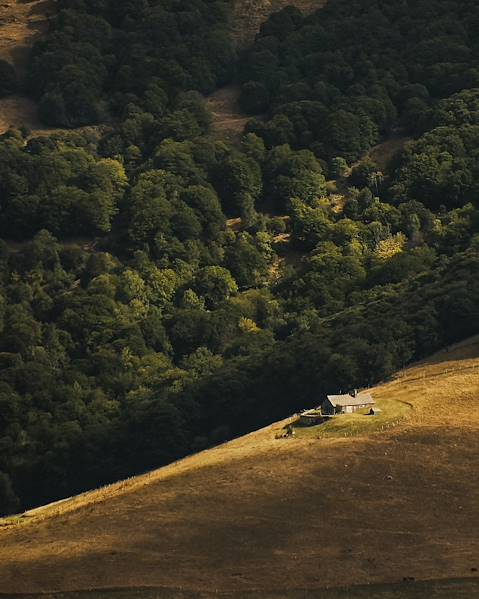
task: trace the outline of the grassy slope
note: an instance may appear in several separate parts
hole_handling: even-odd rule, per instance
[[[169,588],[159,589],[150,589],[142,588],[122,590],[86,591],[66,593],[58,593],[35,595],[16,595],[16,599],[214,599],[362,599],[472,599],[479,596],[479,579],[464,579],[460,580],[415,582],[402,583],[391,585],[369,585],[335,589],[283,591],[260,591],[224,593],[184,591]]]
[[[376,402],[376,407],[383,411],[373,417],[368,415],[369,409],[364,409],[356,413],[343,415],[330,419],[324,423],[317,426],[309,427],[301,426],[298,421],[295,427],[295,435],[302,438],[310,437],[319,439],[337,437],[350,437],[387,431],[390,428],[395,427],[408,417],[412,408],[408,402],[393,400],[395,399],[382,398]]]
[[[48,26],[47,17],[53,14],[54,10],[53,0],[3,0],[0,5],[0,58],[11,63],[20,75],[24,75],[28,58],[29,49],[37,39],[47,31]]]
[[[419,580],[474,577],[479,566],[479,475],[476,467],[479,448],[479,340],[474,339],[399,374],[395,379],[373,390],[376,399],[409,402],[412,407],[397,427],[354,437],[274,439],[283,422],[138,478],[35,513],[21,526],[5,526],[0,532],[0,579],[3,593],[117,588],[158,587],[171,589],[153,596],[188,597],[182,590],[227,593],[238,591],[237,597],[364,597],[360,594],[341,595],[340,591],[307,595],[295,589],[311,590],[351,585],[401,582],[405,576]],[[391,586],[377,597],[410,597],[403,593],[395,596]],[[447,597],[440,589],[434,596]]]
[[[48,26],[47,16],[53,14],[55,9],[53,0],[33,0],[29,2],[25,0],[3,0],[0,4],[0,58],[9,62],[14,66],[21,79],[25,74],[29,51],[34,42],[46,33]],[[44,129],[38,120],[35,103],[22,95],[15,95],[7,98],[0,99],[0,134],[4,133],[10,126],[17,127],[25,126],[33,131],[43,132]]]

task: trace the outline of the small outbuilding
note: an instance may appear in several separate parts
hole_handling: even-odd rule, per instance
[[[370,393],[354,393],[354,394],[336,395],[328,395],[326,400],[322,404],[321,408],[324,415],[332,415],[353,413],[365,408],[371,408],[376,404]]]
[[[320,408],[316,408],[314,409],[308,410],[301,413],[300,416],[299,421],[302,426],[313,426],[318,424],[323,421],[323,416]]]

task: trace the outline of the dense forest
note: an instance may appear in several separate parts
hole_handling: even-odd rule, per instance
[[[324,393],[373,384],[414,360],[479,331],[479,6],[473,0],[331,0],[326,8],[308,17],[291,7],[271,16],[252,46],[238,54],[230,36],[231,6],[228,0],[58,0],[59,11],[45,40],[37,43],[32,52],[26,87],[39,104],[43,122],[64,129],[49,136],[32,137],[27,130],[10,130],[0,138],[0,386],[0,513],[11,513],[153,468],[318,403]],[[242,85],[241,106],[253,116],[239,142],[218,141],[208,134],[211,120],[203,97],[235,79]],[[409,139],[391,161],[375,161],[370,149],[386,139]],[[0,95],[12,93],[17,87],[15,72],[0,63]]]

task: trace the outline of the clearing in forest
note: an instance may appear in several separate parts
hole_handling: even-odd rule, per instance
[[[253,42],[255,35],[259,32],[261,24],[265,22],[271,14],[289,5],[295,6],[307,14],[324,6],[328,0],[235,0],[232,24],[234,37],[239,48],[242,48]],[[238,101],[240,90],[239,86],[229,86],[218,90],[207,99],[207,104],[212,113],[212,121],[211,134],[213,138],[228,141],[236,141],[241,135],[247,122],[251,117],[242,112],[239,106]]]
[[[1,0],[0,5],[0,58],[9,62],[14,66],[20,81],[25,75],[29,52],[33,44],[45,34],[48,28],[48,19],[54,12],[55,8],[53,0],[34,0],[30,2],[23,0]],[[36,106],[33,101],[19,94],[0,99],[0,134],[4,133],[9,127],[19,127],[24,126],[31,130],[43,129],[38,119]]]
[[[251,117],[242,112],[239,106],[238,101],[240,90],[239,86],[229,86],[218,90],[207,98],[207,107],[211,111],[212,119],[210,134],[215,139],[232,142],[240,137],[248,121]]]
[[[3,0],[0,4],[0,58],[9,62],[14,66],[19,76],[24,76],[30,48],[48,30],[48,19],[54,12],[54,4],[52,0],[33,0],[29,2],[24,0]]]
[[[313,437],[275,438],[284,421],[150,473],[28,514],[21,518],[4,520],[0,533],[0,568],[1,592],[8,594],[92,590],[90,595],[75,592],[70,598],[104,599],[116,596],[100,589],[125,589],[117,597],[158,598],[224,597],[258,599],[319,597],[326,599],[377,597],[383,599],[472,597],[478,591],[479,545],[479,473],[476,462],[479,451],[479,338],[474,338],[403,371],[393,379],[370,390],[377,402],[393,401],[410,406],[388,430],[357,431],[349,437],[343,429],[319,439]],[[339,589],[353,585],[381,585],[349,588],[347,592]]]
[[[27,97],[19,95],[14,95],[0,99],[0,134],[5,133],[10,127],[17,128],[24,127],[30,131],[37,134],[50,132],[38,119],[36,103]]]
[[[386,172],[392,162],[404,148],[407,142],[412,141],[412,137],[402,136],[394,136],[377,145],[369,151],[366,158],[369,158],[378,165],[381,171]]]

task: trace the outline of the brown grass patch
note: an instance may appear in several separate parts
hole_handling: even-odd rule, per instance
[[[411,141],[411,137],[400,136],[402,137],[393,137],[376,146],[369,151],[368,155],[374,163],[378,165],[381,171],[386,172],[392,161],[403,149],[407,142]]]
[[[238,104],[240,89],[237,85],[218,89],[215,93],[208,97],[206,103],[212,115],[212,121],[210,133],[213,138],[232,142],[237,141],[242,134],[247,123],[251,118],[242,112]]]
[[[54,12],[54,2],[50,0],[33,0],[29,2],[24,0],[3,0],[0,4],[0,58],[10,62],[16,69],[20,76],[24,76],[29,51],[35,41],[45,34],[48,28],[48,19]]]
[[[23,96],[15,95],[0,99],[0,134],[5,133],[10,127],[17,128],[24,127],[31,131],[38,131],[44,129],[38,118],[36,104],[31,100]]]

